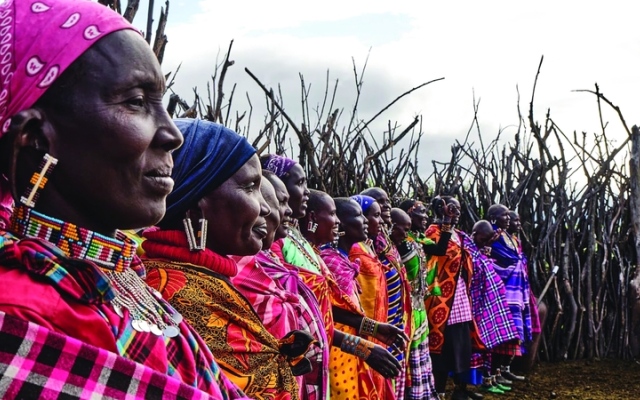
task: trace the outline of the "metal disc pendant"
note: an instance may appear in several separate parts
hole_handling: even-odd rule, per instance
[[[163,335],[163,331],[155,324],[151,324],[150,326],[150,330],[154,335],[159,336]]]
[[[150,328],[149,323],[143,320],[138,320],[138,325],[142,332],[150,332]]]
[[[139,321],[137,320],[132,320],[131,323],[132,328],[138,332],[140,332],[142,331],[139,325],[138,324]]]
[[[183,320],[183,319],[182,315],[178,312],[176,311],[175,313],[171,314],[171,317],[176,324],[180,324]]]
[[[164,336],[167,337],[172,338],[178,336],[180,332],[179,331],[177,327],[169,325],[163,331]]]
[[[112,305],[114,310],[117,315],[121,318],[125,317],[121,307],[119,305],[113,304]]]

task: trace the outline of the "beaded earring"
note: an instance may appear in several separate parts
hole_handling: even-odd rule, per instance
[[[40,164],[40,171],[33,174],[29,182],[29,185],[25,193],[27,195],[20,198],[20,202],[26,206],[32,208],[34,207],[39,197],[41,191],[48,181],[50,175],[54,168],[57,164],[58,160],[46,152]]]
[[[194,231],[191,220],[190,215],[190,211],[187,211],[185,218],[183,219],[183,223],[190,251],[201,251],[205,249],[206,245],[206,241],[208,225],[208,221],[203,216],[199,219],[200,229],[196,232]]]
[[[309,220],[307,228],[308,232],[315,233],[317,229],[318,225],[318,224],[310,220]]]

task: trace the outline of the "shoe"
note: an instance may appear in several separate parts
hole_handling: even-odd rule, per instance
[[[480,389],[489,393],[496,394],[503,394],[506,392],[500,389],[496,386],[489,384],[485,384],[483,383],[480,387]]]
[[[525,381],[525,376],[522,376],[514,374],[510,371],[509,367],[506,367],[506,369],[502,370],[501,373],[506,379],[513,381]]]
[[[478,393],[472,391],[467,389],[465,392],[468,397],[473,400],[483,400],[484,396],[482,394]]]
[[[496,383],[501,384],[505,386],[509,386],[513,384],[513,382],[512,381],[507,379],[500,374],[497,374],[494,379]]]
[[[498,388],[504,392],[507,392],[512,390],[512,388],[508,386],[507,386],[497,383],[496,386]]]

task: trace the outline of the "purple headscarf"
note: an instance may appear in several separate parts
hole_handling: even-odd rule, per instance
[[[266,170],[270,171],[276,175],[281,178],[288,172],[289,172],[292,167],[297,164],[297,162],[289,158],[283,156],[272,154],[264,161],[262,167]]]
[[[372,197],[364,195],[353,195],[355,196],[351,196],[351,199],[356,201],[361,207],[362,208],[362,212],[366,214],[367,210],[369,209],[372,204],[376,202],[376,200]]]

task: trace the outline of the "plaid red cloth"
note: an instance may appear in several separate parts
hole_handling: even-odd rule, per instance
[[[207,394],[178,380],[108,351],[81,342],[71,337],[62,335],[32,323],[5,314],[0,311],[0,399],[74,399],[97,398],[127,399],[150,398],[175,399],[207,399],[212,398]]]
[[[71,258],[59,248],[44,240],[36,238],[20,239],[8,232],[0,232],[0,273],[4,272],[3,279],[9,279],[13,282],[2,281],[6,285],[14,285],[19,287],[40,289],[45,286],[54,288],[55,298],[50,299],[51,306],[48,310],[32,309],[40,325],[51,324],[50,329],[65,333],[75,327],[75,333],[85,330],[96,334],[84,336],[83,342],[116,352],[121,356],[159,372],[179,379],[186,384],[195,387],[221,399],[232,399],[245,398],[244,394],[224,376],[202,338],[184,321],[178,325],[179,335],[171,339],[149,333],[134,330],[131,323],[132,317],[125,308],[121,317],[116,313],[110,303],[114,295],[109,278],[92,262]],[[2,307],[14,310],[12,304],[30,311],[32,305],[26,297],[29,293],[12,293],[10,289],[0,293]],[[73,309],[84,310],[85,314],[68,314],[63,318],[57,318],[55,313],[59,310]],[[137,256],[129,267],[142,274],[144,270]],[[168,313],[175,313],[174,309],[165,301],[157,300]],[[11,274],[12,269],[22,273]],[[88,314],[91,320],[85,320]]]

